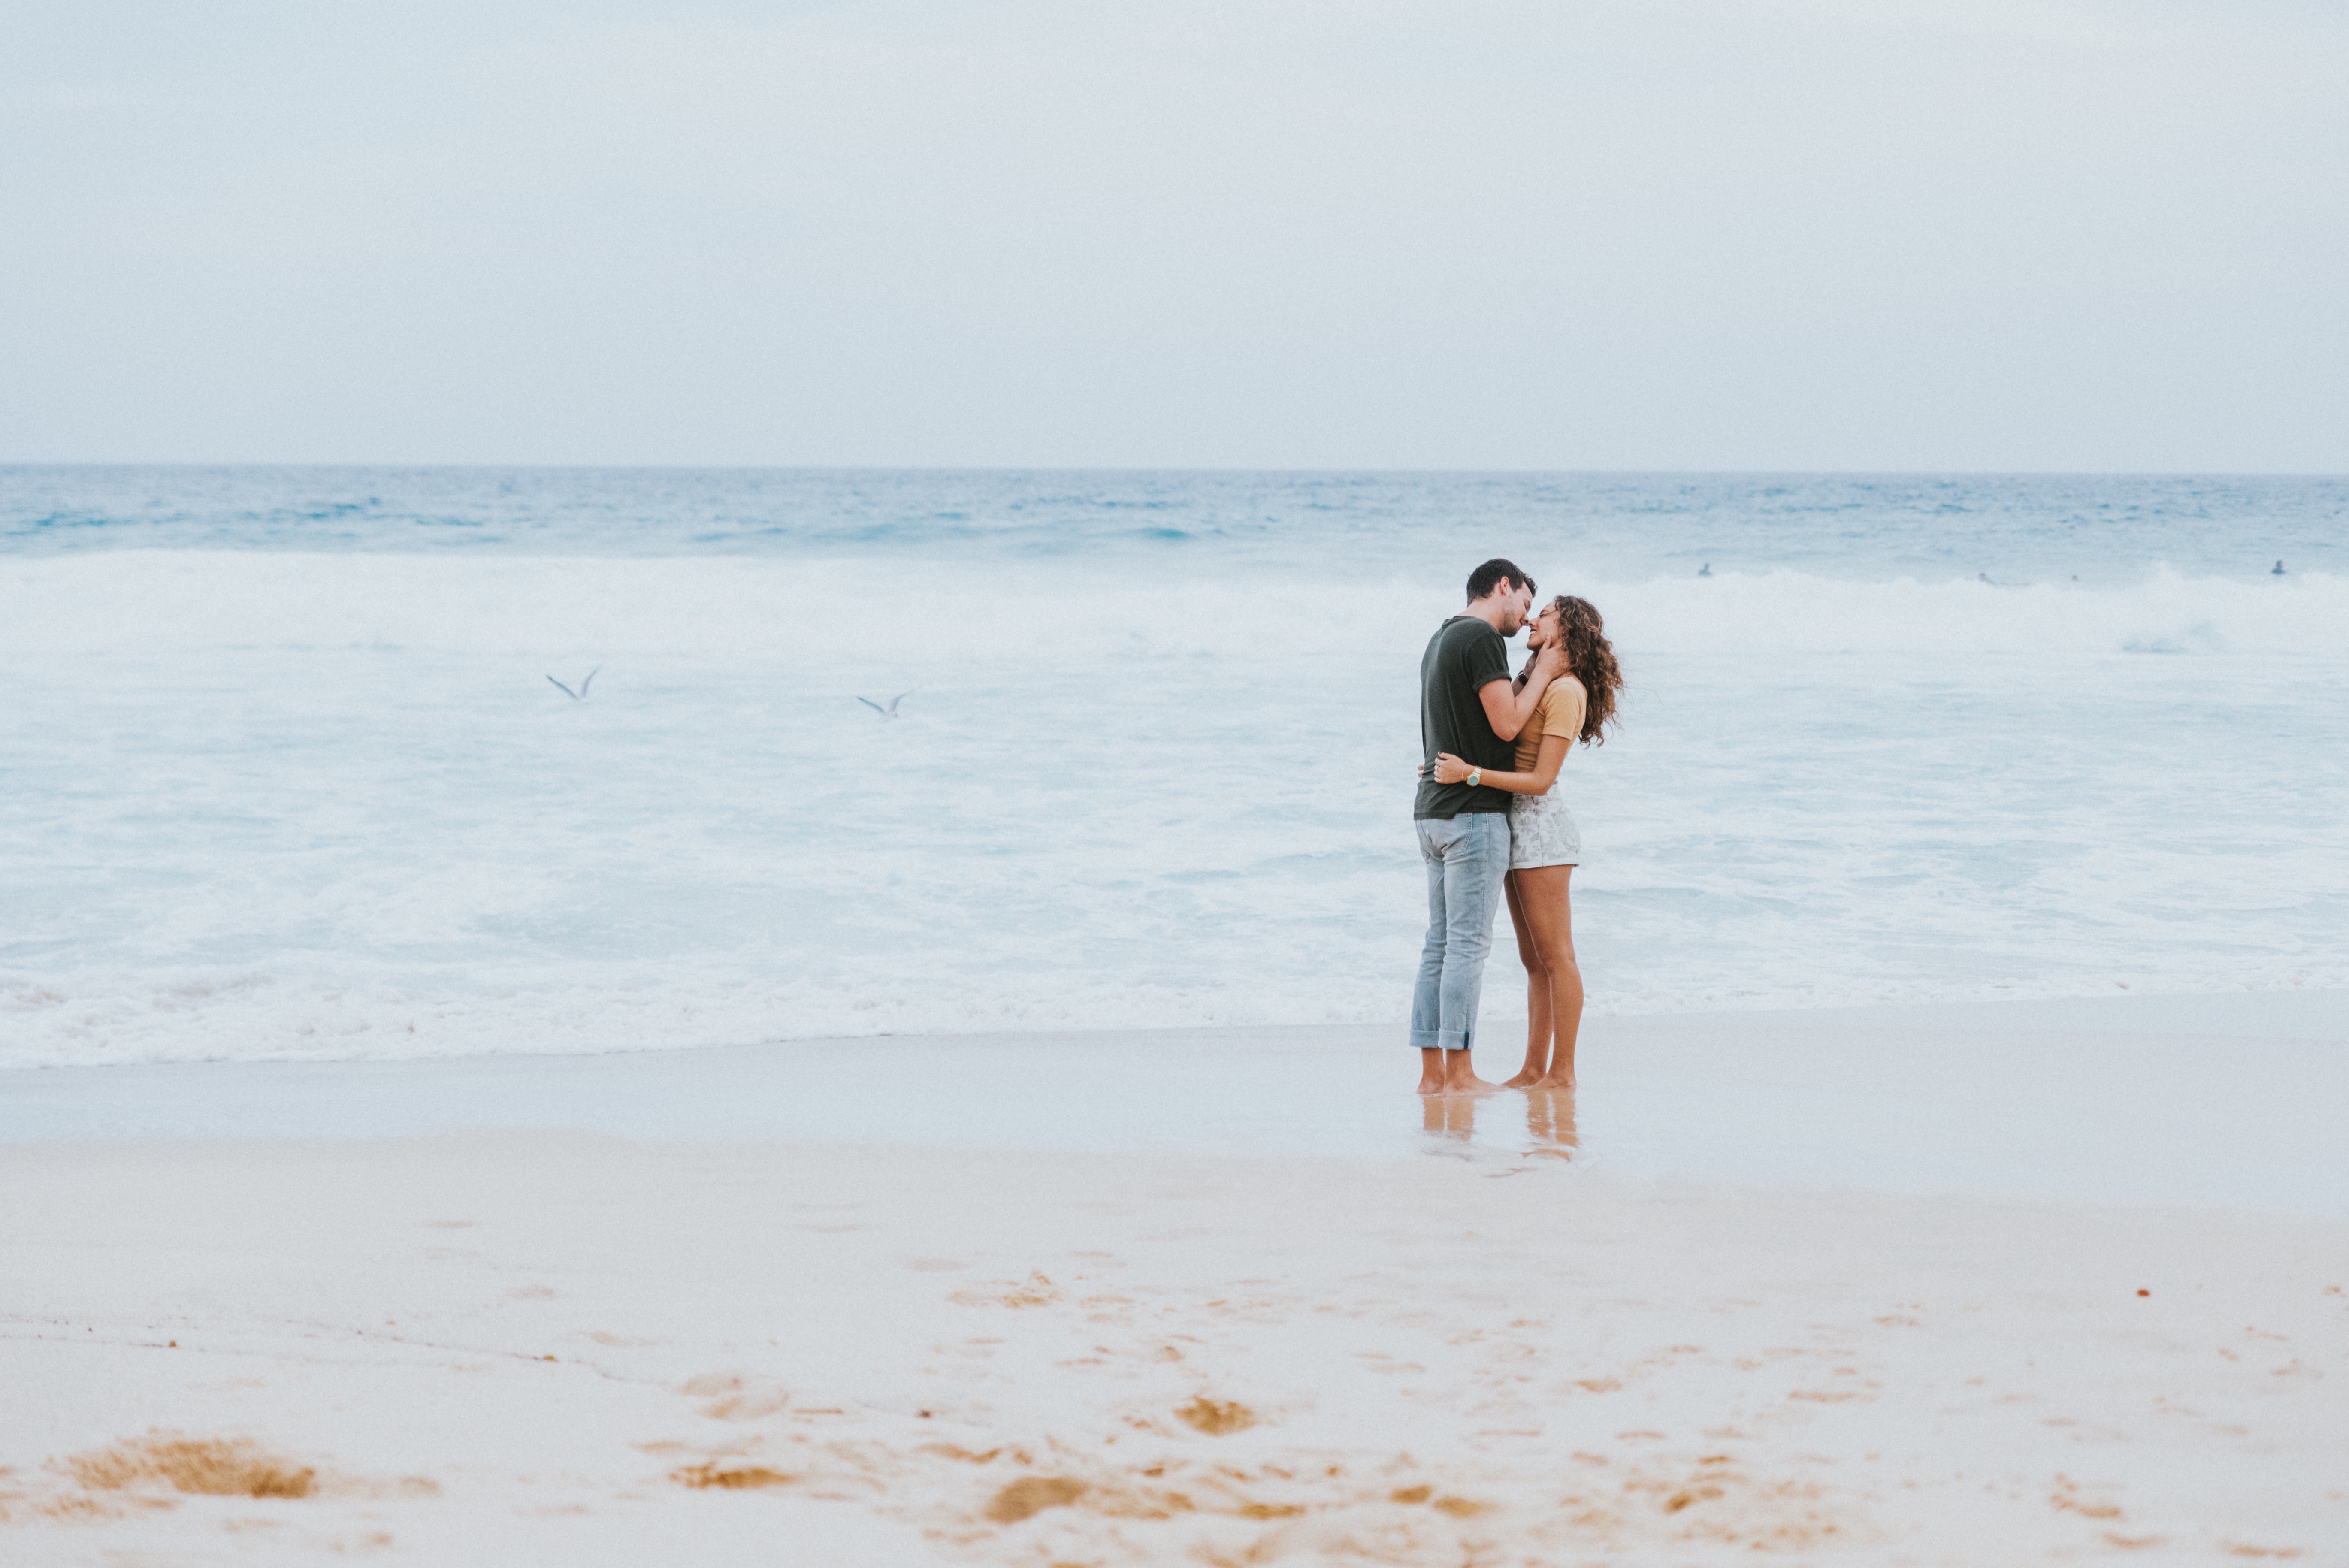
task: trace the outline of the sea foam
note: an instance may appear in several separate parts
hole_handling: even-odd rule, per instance
[[[578,652],[827,662],[838,652],[915,668],[927,662],[926,637],[950,638],[957,654],[1010,658],[1222,652],[1240,638],[1266,649],[1392,660],[1401,639],[1456,609],[1456,590],[1396,579],[1347,583],[1319,593],[1286,574],[1257,579],[1163,577],[1101,565],[1021,569],[910,565],[895,559],[487,557],[125,550],[0,563],[0,651],[19,655],[189,652],[210,648],[397,647],[490,656],[550,656]],[[1593,598],[1626,649],[1686,654],[1920,652],[1924,654],[2241,652],[2336,656],[2349,652],[2349,579],[2321,573],[2254,580],[2186,576],[2161,565],[2127,585],[1836,579],[1791,571],[1609,583],[1568,566],[1547,570],[1543,588]]]
[[[8,558],[0,566],[0,646],[12,683],[0,743],[12,810],[0,833],[13,877],[0,938],[0,1063],[648,1048],[810,1036],[1265,1022],[1359,1022],[1367,1046],[1397,1047],[1424,901],[1409,822],[1418,653],[1458,589],[1392,574],[1320,583],[1294,573],[1139,571],[1127,560],[943,562],[899,553],[792,558],[113,550]],[[1616,738],[1569,760],[1567,782],[1590,854],[1576,879],[1578,941],[1597,1012],[2349,983],[2339,941],[2349,875],[2349,583],[2323,573],[2248,580],[2149,570],[2126,584],[1836,577],[1787,570],[1606,579],[1545,561],[1543,587],[1583,593],[1604,609],[1631,678]],[[1504,1039],[1519,1001],[1506,923],[1487,987],[1488,1034]],[[858,705],[916,687],[894,722]],[[602,665],[585,703],[551,687]]]

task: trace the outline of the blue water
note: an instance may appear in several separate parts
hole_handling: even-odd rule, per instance
[[[1401,570],[1443,572],[1475,540],[1490,540],[1488,553],[1568,545],[1584,568],[1613,581],[1678,573],[1793,570],[1865,578],[1991,575],[1995,581],[2130,582],[2160,562],[2189,575],[2245,577],[2284,559],[2292,570],[2339,573],[2349,564],[2349,478],[2132,477],[1091,473],[1013,471],[16,468],[0,469],[0,551],[15,553],[123,548],[398,552],[448,549],[540,554],[848,556],[905,552],[955,559],[1101,557],[1154,571],[1318,570],[1345,582]]]
[[[2343,480],[0,469],[0,1063],[648,1048],[837,1034],[1340,1021],[1396,1045],[1424,903],[1409,825],[1418,652],[1476,560],[1499,552],[1604,609],[1630,676],[1620,733],[1567,765],[1589,859],[1576,877],[1576,931],[1594,1008],[1607,1012],[2349,985],[2349,600]],[[1488,1038],[1521,1006],[1506,937],[1487,986]],[[912,690],[894,722],[859,704]]]

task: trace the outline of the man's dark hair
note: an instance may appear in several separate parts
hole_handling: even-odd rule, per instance
[[[1507,560],[1496,558],[1485,562],[1474,570],[1467,580],[1466,589],[1468,600],[1472,603],[1490,595],[1503,580],[1532,592],[1536,584],[1522,570]]]

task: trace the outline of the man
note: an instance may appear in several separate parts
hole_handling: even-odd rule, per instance
[[[1536,586],[1516,564],[1497,558],[1476,568],[1468,580],[1466,611],[1440,626],[1423,654],[1421,672],[1423,760],[1414,810],[1416,831],[1429,876],[1430,923],[1413,995],[1411,1038],[1423,1058],[1419,1094],[1485,1093],[1495,1087],[1475,1077],[1471,1055],[1491,930],[1509,862],[1508,794],[1481,783],[1480,770],[1508,771],[1514,765],[1513,742],[1567,661],[1562,649],[1543,649],[1522,691],[1511,688],[1506,642],[1524,626]],[[1462,783],[1443,786],[1434,780],[1437,753],[1449,752],[1477,769]]]

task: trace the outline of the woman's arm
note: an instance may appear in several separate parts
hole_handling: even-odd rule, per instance
[[[1572,744],[1572,737],[1555,734],[1543,735],[1533,772],[1481,771],[1480,784],[1518,794],[1537,795],[1548,792]],[[1438,753],[1434,779],[1441,784],[1463,782],[1472,769],[1467,764],[1449,753]]]
[[[1550,684],[1568,672],[1569,665],[1564,647],[1553,645],[1540,649],[1522,686],[1497,679],[1485,684],[1477,694],[1488,721],[1497,738],[1513,742],[1530,720]]]

